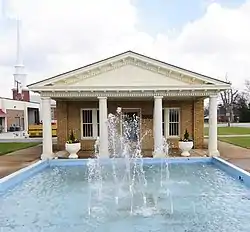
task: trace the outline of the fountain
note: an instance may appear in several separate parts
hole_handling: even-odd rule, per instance
[[[205,227],[207,232],[222,231],[249,231],[248,220],[250,202],[248,185],[250,179],[246,172],[239,170],[221,159],[199,158],[183,158],[171,159],[171,145],[163,137],[161,151],[165,152],[166,158],[143,158],[141,145],[143,140],[150,130],[146,131],[142,134],[138,117],[123,115],[120,107],[115,114],[109,114],[107,123],[109,138],[109,152],[110,158],[102,158],[99,147],[101,142],[98,137],[95,142],[95,159],[55,160],[38,162],[33,165],[5,178],[0,183],[0,194],[4,193],[0,198],[1,218],[1,227],[6,231],[20,232],[26,230],[47,232],[52,231],[94,231],[98,232],[105,231],[168,231],[204,231]],[[233,176],[226,175],[226,170]],[[241,183],[237,183],[238,176]]]
[[[152,188],[148,184],[147,177],[144,170],[143,158],[141,146],[143,140],[150,130],[147,130],[142,136],[140,133],[140,122],[139,117],[134,115],[129,117],[122,114],[122,109],[118,107],[115,114],[109,114],[108,117],[107,123],[109,142],[110,159],[103,165],[104,160],[100,158],[99,149],[99,137],[95,142],[94,148],[95,150],[95,159],[89,159],[88,166],[89,202],[88,213],[91,215],[96,206],[101,207],[103,198],[109,196],[118,210],[120,205],[128,210],[132,214],[145,213],[150,209],[154,211],[157,210],[158,204],[158,199],[162,193],[169,197],[170,207],[170,214],[173,214],[173,204],[170,190],[167,185],[170,177],[167,159],[161,159],[159,180],[154,181],[158,181],[160,189],[156,192],[152,192]],[[170,145],[164,137],[162,143],[165,158],[169,155]],[[108,179],[109,175],[112,182],[111,186],[114,188],[107,193],[103,186],[103,182]],[[110,173],[104,169],[110,166]]]

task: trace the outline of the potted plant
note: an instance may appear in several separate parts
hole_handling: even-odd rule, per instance
[[[72,158],[77,159],[78,157],[77,152],[81,149],[81,145],[79,140],[77,139],[76,138],[72,130],[69,137],[69,138],[65,145],[65,150],[69,153],[69,157],[67,158]]]
[[[179,149],[182,151],[181,156],[185,156],[186,157],[190,156],[189,150],[190,151],[193,147],[193,140],[189,138],[189,134],[187,130],[186,128],[183,139],[182,138],[179,142]]]

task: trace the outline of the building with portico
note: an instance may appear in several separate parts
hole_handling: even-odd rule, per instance
[[[162,144],[162,136],[169,140],[177,147],[180,140],[187,129],[194,142],[194,148],[203,148],[204,128],[204,99],[209,98],[210,109],[209,122],[209,143],[208,148],[210,157],[218,155],[217,142],[217,96],[220,91],[230,88],[230,84],[226,82],[191,71],[130,51],[123,53],[38,82],[28,86],[30,90],[40,94],[42,100],[43,140],[43,151],[42,158],[53,158],[51,124],[50,120],[51,116],[50,103],[51,99],[56,100],[57,110],[57,142],[58,149],[63,150],[70,131],[74,130],[81,143],[81,150],[93,152],[95,139],[99,136],[100,142],[100,154],[109,154],[108,144],[107,115],[115,112],[117,107],[121,107],[124,114],[138,115],[140,119],[140,134],[144,135],[145,131],[149,129],[153,132],[145,136],[142,142],[142,151],[161,152],[159,148]]]

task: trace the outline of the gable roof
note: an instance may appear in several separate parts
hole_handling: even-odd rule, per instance
[[[208,76],[177,66],[173,65],[157,59],[138,53],[129,50],[125,52],[106,58],[93,63],[88,64],[84,66],[56,75],[34,83],[28,85],[27,87],[32,87],[36,85],[42,84],[49,81],[53,81],[53,80],[61,77],[62,76],[67,75],[86,68],[91,68],[91,66],[95,66],[102,63],[112,60],[116,58],[122,57],[127,55],[128,57],[129,55],[134,56],[132,55],[139,57],[149,60],[153,62],[156,62],[162,65],[169,66],[167,67],[175,69],[178,71],[182,71],[188,73],[188,74],[197,76],[203,79],[206,79],[209,83],[209,81],[213,82],[217,82],[220,84],[226,85],[230,85],[230,83]]]

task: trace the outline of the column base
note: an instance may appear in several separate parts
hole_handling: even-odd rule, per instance
[[[102,152],[99,153],[99,158],[110,158],[110,156],[109,152],[100,153]]]
[[[220,152],[217,150],[213,150],[215,151],[209,151],[208,153],[210,158],[211,157],[219,157],[220,156]]]
[[[166,158],[166,154],[163,152],[156,151],[158,152],[153,152],[153,158]]]
[[[41,160],[49,160],[55,158],[55,154],[54,153],[50,154],[45,153],[41,154],[41,158],[40,156]]]

